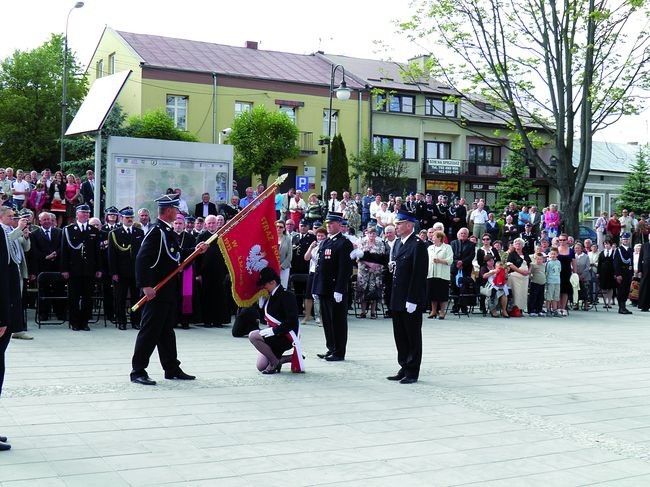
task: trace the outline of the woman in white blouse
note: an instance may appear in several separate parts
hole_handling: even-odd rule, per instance
[[[445,235],[443,231],[436,231],[433,236],[433,244],[427,248],[429,265],[427,279],[427,290],[428,298],[431,304],[431,312],[428,319],[444,319],[446,314],[446,309],[449,296],[449,289],[451,264],[453,261],[453,251],[450,245],[444,243]]]

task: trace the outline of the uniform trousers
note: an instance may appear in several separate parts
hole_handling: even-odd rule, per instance
[[[178,370],[180,362],[177,358],[176,336],[173,329],[177,318],[177,302],[172,300],[168,301],[156,298],[145,303],[142,310],[141,327],[136,340],[132,363],[131,379],[146,376],[146,369],[153,351],[157,346],[161,365],[166,372],[174,372]]]
[[[5,353],[9,343],[11,339],[12,333],[8,326],[2,337],[0,337],[0,395],[1,395],[3,383],[5,372]]]
[[[628,299],[631,284],[632,276],[631,271],[623,271],[621,275],[622,275],[622,280],[620,284],[617,284],[617,299],[620,310],[626,308],[626,303]]]
[[[126,325],[127,294],[130,298],[129,304],[133,306],[139,299],[139,292],[135,282],[135,278],[120,277],[118,281],[114,283],[115,307],[116,305],[115,314],[117,323],[121,325]],[[139,326],[140,320],[140,310],[130,313],[131,326]]]
[[[392,316],[393,330],[397,351],[398,359],[398,363],[401,367],[399,374],[409,378],[418,379],[422,357],[422,314],[418,308],[414,313],[409,313],[405,310],[401,311],[391,310]]]
[[[340,303],[336,302],[333,296],[319,295],[322,323],[325,335],[327,350],[333,355],[341,358],[345,358],[348,332],[347,312],[348,308],[348,296],[345,292]]]
[[[93,302],[92,297],[95,285],[95,277],[81,276],[70,276],[68,280],[69,308],[70,325],[75,328],[87,326],[92,314]]]

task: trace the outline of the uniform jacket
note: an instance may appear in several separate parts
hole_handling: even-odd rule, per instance
[[[295,295],[288,291],[286,291],[280,284],[273,294],[269,296],[268,302],[265,308],[265,312],[280,322],[274,329],[274,335],[281,336],[285,335],[291,331],[298,333],[299,326],[298,323],[298,312]]]
[[[101,270],[100,241],[100,231],[86,223],[86,231],[82,232],[76,221],[68,226],[64,227],[61,240],[61,272],[68,272],[74,277],[94,277],[95,273]]]
[[[316,270],[314,278],[313,291],[314,294],[332,296],[335,291],[342,294],[347,293],[348,289],[349,280],[352,273],[352,261],[349,255],[353,248],[352,243],[343,234],[339,233],[326,239],[321,243]]]
[[[406,307],[406,302],[421,305],[425,303],[426,297],[426,282],[428,267],[428,257],[426,245],[414,233],[404,242],[396,242],[396,246],[393,250],[393,258],[395,262],[395,269],[393,273],[393,279],[390,309],[396,311],[403,311]]]
[[[633,256],[633,248],[629,246],[626,250],[621,244],[616,250],[613,255],[614,275],[617,276],[630,276],[630,278],[632,274]]]
[[[108,271],[110,276],[117,275],[121,278],[135,278],[135,260],[145,236],[144,231],[136,227],[132,226],[130,235],[125,226],[120,226],[109,233],[108,240]]]

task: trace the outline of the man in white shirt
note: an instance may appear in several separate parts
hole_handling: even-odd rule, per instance
[[[182,197],[182,191],[179,187],[173,190],[178,196],[178,210],[183,216],[187,216],[189,214],[189,210],[187,202]]]
[[[336,191],[332,191],[330,194],[330,198],[327,202],[327,212],[336,212],[336,213],[340,212],[340,203],[337,199],[338,195]]]
[[[370,221],[375,223],[377,222],[376,213],[381,210],[381,197],[380,193],[375,195],[375,199],[370,205]]]
[[[488,215],[484,208],[484,202],[480,200],[477,204],[477,208],[472,211],[470,215],[470,225],[473,226],[473,235],[477,237],[477,241],[481,242],[482,237],[486,231],[486,223],[488,219]]]
[[[632,219],[628,214],[628,210],[623,208],[622,212],[622,216],[618,219],[621,225],[621,234],[627,232],[632,232]]]
[[[12,189],[13,201],[17,211],[20,211],[25,205],[26,198],[28,197],[30,190],[30,184],[24,180],[24,173],[22,169],[18,169],[16,173],[16,180],[12,182]]]

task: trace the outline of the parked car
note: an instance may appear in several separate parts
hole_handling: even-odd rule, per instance
[[[598,241],[597,240],[597,235],[596,231],[592,228],[587,226],[581,225],[579,227],[579,239],[580,241],[584,241],[586,239],[590,239],[594,242]]]

